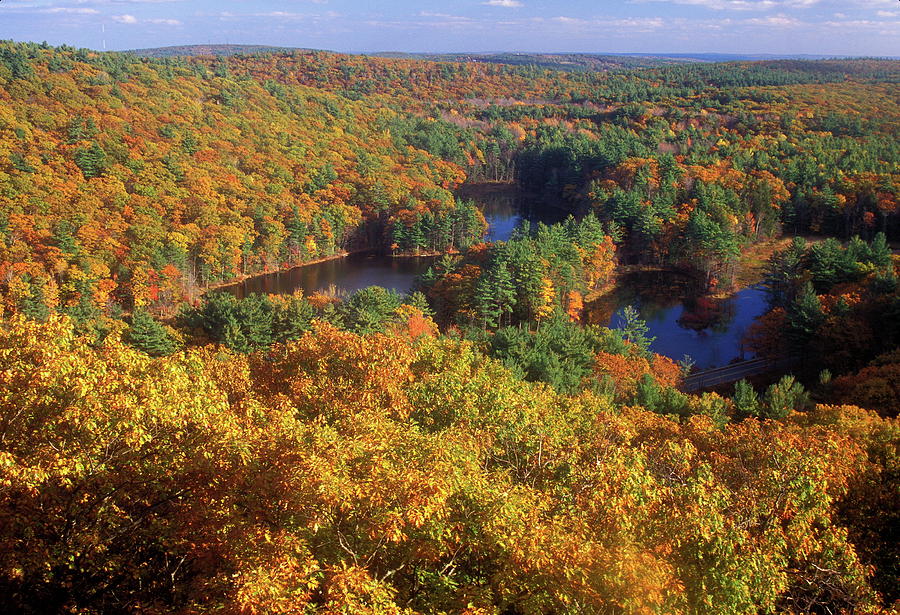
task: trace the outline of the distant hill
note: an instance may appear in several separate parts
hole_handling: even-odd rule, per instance
[[[342,54],[395,59],[405,59],[461,63],[489,63],[516,66],[536,66],[547,69],[575,72],[602,72],[633,69],[652,68],[683,64],[752,61],[817,60],[835,58],[831,55],[796,54],[790,55],[766,54],[688,53],[536,53],[514,52],[449,53],[375,52],[359,54]],[[259,45],[239,45],[213,44],[209,45],[188,45],[131,50],[124,52],[145,57],[160,58],[182,56],[219,56],[254,55],[270,53],[289,53],[318,51],[313,49]]]
[[[462,53],[440,54],[389,52],[380,52],[366,55],[378,57],[412,59],[445,62],[458,62],[491,63],[520,66],[536,66],[549,69],[571,71],[605,71],[629,69],[652,68],[666,65],[690,63],[699,61],[691,58],[679,58],[645,55],[632,55],[568,53]]]
[[[342,54],[393,59],[407,59],[440,62],[469,63],[490,63],[517,66],[536,66],[547,69],[583,72],[600,72],[629,69],[652,68],[668,65],[690,63],[701,61],[696,59],[638,55],[539,53],[450,53],[446,54],[391,52],[377,52],[364,54]],[[147,57],[159,58],[183,56],[218,56],[255,55],[269,53],[292,53],[314,51],[310,49],[256,45],[186,45],[169,47],[130,50],[125,53]]]
[[[520,66],[538,66],[542,68],[571,71],[602,71],[659,67],[665,65],[688,63],[699,61],[691,58],[671,58],[659,56],[599,54],[533,53],[449,53],[445,54],[394,52],[378,52],[359,54],[342,54],[395,59],[408,59],[441,62],[472,63],[490,63]],[[258,45],[185,45],[168,47],[129,50],[124,53],[148,57],[160,58],[182,56],[220,56],[253,55],[269,53],[289,53],[314,51],[307,49]]]
[[[267,53],[289,53],[302,50],[297,48],[259,45],[232,45],[217,44],[213,45],[188,45],[129,50],[124,52],[125,53],[147,57],[203,56],[220,56],[249,55]]]

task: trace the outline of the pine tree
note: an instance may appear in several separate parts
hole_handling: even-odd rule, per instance
[[[74,158],[76,164],[82,171],[85,177],[89,179],[97,177],[103,174],[108,163],[105,151],[95,142],[88,147],[84,147],[78,148],[75,153]]]
[[[644,320],[640,318],[638,310],[633,306],[628,305],[624,309],[622,315],[624,322],[619,328],[624,339],[632,343],[638,350],[642,354],[649,354],[649,347],[656,338],[653,336],[648,336],[649,328]]]
[[[752,385],[744,379],[736,383],[734,394],[732,401],[737,415],[742,418],[759,415],[760,409],[759,397]]]
[[[516,303],[516,291],[512,276],[505,261],[496,261],[478,281],[475,291],[475,301],[476,309],[485,328],[495,328],[502,324],[503,316],[512,312]]]
[[[802,288],[788,310],[789,336],[799,344],[805,344],[812,336],[825,319],[821,303],[811,283],[807,282]]]
[[[801,384],[791,375],[786,375],[778,382],[770,386],[766,391],[765,402],[761,415],[767,418],[777,419],[786,417],[793,411],[803,411],[810,402],[809,395]]]
[[[30,319],[40,322],[46,321],[49,316],[50,311],[45,301],[43,291],[44,283],[43,279],[38,278],[36,279],[26,279],[30,287],[30,293],[21,299],[18,307],[23,314]]]
[[[158,357],[172,354],[176,349],[176,344],[163,325],[158,322],[145,310],[139,309],[133,313],[130,325],[125,334],[125,341],[132,346],[152,356]]]
[[[871,262],[880,268],[888,267],[892,261],[892,257],[891,250],[888,244],[884,233],[878,232],[870,245],[871,257]]]

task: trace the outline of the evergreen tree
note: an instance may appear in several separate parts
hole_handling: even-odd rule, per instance
[[[807,282],[801,289],[796,298],[789,306],[787,313],[789,328],[788,335],[796,342],[799,347],[806,343],[812,336],[825,319],[821,303],[811,283]]]
[[[768,295],[769,303],[773,306],[787,306],[794,298],[796,294],[798,281],[803,273],[807,244],[803,238],[795,237],[788,248],[772,255],[768,262],[762,283]]]
[[[291,299],[277,310],[274,319],[274,337],[276,341],[281,342],[299,339],[306,332],[310,330],[312,321],[315,316],[314,308],[308,301],[301,297],[296,297]]]
[[[21,298],[18,308],[28,318],[35,321],[42,322],[46,321],[50,314],[50,310],[46,304],[43,290],[45,283],[43,279],[37,278],[33,279],[28,276],[24,281],[29,284],[30,290],[29,294]]]
[[[512,276],[504,259],[492,263],[478,281],[475,291],[475,306],[484,328],[497,328],[502,322],[504,315],[511,313],[515,306],[516,292]]]
[[[238,352],[246,353],[269,346],[274,340],[274,308],[266,296],[253,294],[240,300],[225,291],[205,295],[203,304],[193,317],[212,340],[221,343]]]
[[[793,411],[803,411],[809,403],[809,395],[793,375],[786,375],[778,382],[772,385],[767,389],[761,414],[764,418],[778,419],[786,417]]]
[[[735,388],[734,395],[732,399],[737,417],[744,418],[754,416],[758,416],[760,412],[760,404],[758,394],[750,383],[746,380],[742,379],[735,384]]]
[[[877,233],[870,246],[870,259],[873,264],[880,268],[889,267],[892,262],[892,255],[891,250],[887,242],[885,234],[882,232]]]
[[[650,346],[655,339],[655,336],[648,336],[649,328],[644,320],[640,318],[638,310],[633,306],[626,306],[622,312],[623,324],[618,328],[622,331],[622,338],[632,343],[639,353],[648,355]]]
[[[163,325],[158,322],[145,310],[138,309],[133,312],[129,328],[125,332],[125,341],[130,345],[152,356],[158,357],[172,354],[176,349],[176,344]]]
[[[426,244],[427,240],[422,218],[417,215],[412,224],[408,227],[406,235],[406,250],[418,253]]]
[[[102,175],[106,168],[108,163],[106,152],[95,142],[88,147],[82,147],[77,149],[74,156],[74,160],[76,164],[82,171],[85,177],[89,179]]]
[[[404,302],[409,305],[417,309],[427,316],[434,316],[434,313],[424,294],[419,291],[409,293]]]
[[[377,286],[373,286],[356,291],[337,308],[338,313],[347,329],[360,334],[365,334],[385,331],[385,325],[393,320],[397,309],[402,303],[402,296],[395,291]]]

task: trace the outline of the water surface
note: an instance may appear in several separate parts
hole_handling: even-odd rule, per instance
[[[649,335],[657,337],[650,347],[653,351],[676,360],[689,355],[698,368],[722,366],[734,360],[752,358],[752,353],[743,348],[742,339],[751,323],[767,309],[765,293],[759,288],[745,289],[728,298],[715,300],[699,296],[692,278],[669,272],[626,274],[615,290],[590,307],[585,319],[594,324],[616,327],[622,323],[621,311],[625,306],[634,305],[650,329]],[[399,258],[358,253],[344,258],[300,267],[282,272],[254,277],[227,289],[240,297],[253,293],[288,294],[300,289],[308,294],[333,288],[347,294],[369,286],[380,286],[404,293],[412,289],[416,281],[435,261],[435,257]],[[522,221],[553,223],[564,218],[566,213],[548,207],[508,186],[475,186],[460,195],[476,201],[490,225],[487,240],[504,242]]]
[[[379,286],[405,293],[411,289],[417,277],[426,271],[434,261],[434,257],[406,257],[398,258],[369,254],[354,254],[346,257],[303,266],[281,272],[252,277],[227,289],[240,297],[254,293],[273,294],[289,294],[301,289],[307,295],[334,287],[339,291],[349,294],[357,290],[371,286]]]
[[[767,311],[766,293],[759,287],[746,288],[726,298],[714,299],[697,295],[690,280],[677,274],[660,272],[649,274],[635,274],[624,276],[616,290],[598,303],[588,315],[589,322],[617,328],[623,324],[622,310],[629,305],[635,306],[649,328],[648,335],[656,337],[650,347],[652,351],[677,360],[689,355],[699,369],[723,366],[737,360],[753,358],[754,354],[743,345],[743,338],[753,321]]]
[[[459,198],[475,201],[489,224],[486,241],[507,241],[524,219],[533,224],[540,222],[551,224],[562,221],[568,215],[565,211],[524,192],[510,184],[475,184],[463,186],[458,193]]]

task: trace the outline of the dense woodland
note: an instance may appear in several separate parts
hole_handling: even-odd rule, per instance
[[[12,613],[323,613],[514,615],[577,613],[880,613],[898,605],[900,569],[900,291],[892,243],[900,240],[900,62],[873,60],[644,64],[565,72],[486,60],[447,62],[274,50],[253,55],[150,57],[0,42],[0,607]],[[679,270],[714,300],[734,290],[749,258],[779,237],[785,246],[768,257],[762,280],[770,307],[746,335],[754,353],[791,363],[792,373],[693,396],[680,387],[691,366],[651,352],[647,326],[632,309],[616,329],[586,324],[589,304],[611,288],[623,266]],[[439,256],[409,295],[375,287],[353,292],[238,297],[217,288],[243,278],[361,250]],[[512,183],[569,218],[558,224],[522,224],[507,242],[484,242],[486,222],[476,205],[455,195],[463,182]]]

